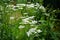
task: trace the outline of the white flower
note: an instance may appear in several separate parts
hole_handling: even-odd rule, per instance
[[[28,37],[33,34],[41,33],[42,32],[39,28],[38,30],[36,26],[35,28],[28,29],[30,30],[27,32],[27,35]]]
[[[7,7],[13,7],[15,5],[7,5]]]
[[[34,8],[34,4],[27,4],[26,6],[29,8]]]
[[[38,33],[43,32],[41,30],[37,30]]]
[[[31,19],[32,19],[36,16],[32,16],[30,17],[28,18]]]
[[[35,32],[36,28],[32,28],[28,31],[32,32]]]
[[[26,19],[22,19],[23,23],[26,24],[30,22],[28,20],[30,19],[26,18]]]
[[[25,15],[29,13],[24,13]]]
[[[12,17],[11,15],[10,19],[14,19],[13,15]]]
[[[25,28],[25,26],[20,25],[19,28]]]
[[[24,9],[21,7],[19,7],[19,9]]]
[[[34,21],[31,22],[31,24],[36,24],[38,22],[34,20]]]
[[[37,27],[35,28],[28,29],[30,30],[27,32],[27,33],[28,38],[31,34],[32,36],[32,33],[36,33],[36,31]]]
[[[17,4],[17,6],[26,6],[26,4]]]
[[[19,6],[13,6],[13,8],[11,8],[15,11],[18,10]]]
[[[50,14],[44,13],[44,15],[49,16],[50,16]]]
[[[17,10],[16,7],[17,6],[12,6],[14,7],[12,8],[15,12]]]
[[[38,3],[37,2],[35,6],[39,7],[41,5]]]
[[[44,9],[44,6],[41,5],[39,8],[40,9]]]
[[[40,9],[44,12],[47,10],[45,9],[44,6],[41,5],[39,8]]]
[[[30,32],[26,32],[27,36],[29,37],[32,33],[29,31]]]
[[[22,19],[23,22],[28,22],[28,21],[27,17],[26,19]]]
[[[31,17],[25,18],[23,17],[25,19],[22,19],[23,24],[32,24],[32,23],[34,24],[34,23],[37,23],[37,21],[34,21],[31,23],[32,20],[35,16],[31,16]],[[33,22],[35,22],[33,23]]]

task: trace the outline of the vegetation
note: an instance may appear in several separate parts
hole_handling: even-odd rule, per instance
[[[59,25],[60,21],[58,22],[56,22],[60,19],[56,19],[56,17],[57,15],[55,14],[60,13],[60,10],[59,9],[49,8],[47,7],[49,6],[44,7],[43,4],[44,4],[43,0],[0,0],[0,40],[59,40],[60,38],[60,33],[58,29],[60,27],[56,27]]]

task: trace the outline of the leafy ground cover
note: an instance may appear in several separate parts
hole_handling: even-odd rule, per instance
[[[0,6],[0,40],[59,40],[59,37],[60,33],[55,31],[54,32],[54,27],[56,19],[55,18],[55,14],[57,10],[49,9],[47,12],[47,8],[45,8],[42,4],[38,3],[28,3],[30,4],[26,3],[28,4],[24,3],[17,3],[16,5],[10,4],[5,5],[7,4],[5,3],[4,5],[6,6],[1,5]]]

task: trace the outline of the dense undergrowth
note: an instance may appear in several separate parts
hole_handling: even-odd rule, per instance
[[[51,7],[48,11],[47,8],[46,8],[41,4],[43,3],[42,0],[41,1],[37,0],[33,3],[34,2],[30,3],[32,2],[23,1],[21,4],[21,1],[18,0],[16,3],[16,5],[15,5],[13,0],[12,4],[10,4],[8,0],[6,1],[2,0],[4,1],[1,1],[0,5],[1,3],[0,8],[0,40],[59,40],[60,36],[58,35],[60,35],[59,31],[55,31],[54,26],[55,28],[55,24],[56,18],[55,20],[56,16],[57,15],[55,15],[57,11],[58,10],[51,9]],[[39,3],[36,2],[40,1],[39,2]],[[28,3],[23,3],[26,2]]]

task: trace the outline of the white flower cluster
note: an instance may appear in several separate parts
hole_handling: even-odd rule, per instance
[[[46,8],[45,10],[44,5],[43,7],[42,5],[38,8],[42,10],[42,12],[46,12]]]
[[[15,17],[11,16],[10,19],[11,20],[15,19]]]
[[[29,8],[34,8],[35,5],[33,4],[27,4],[26,7]]]
[[[24,13],[26,15],[29,13]]]
[[[20,26],[17,28],[21,29],[25,28],[25,25],[21,25],[22,24],[29,24],[30,26],[28,27],[32,26],[36,27],[34,28],[29,29],[26,33],[28,37],[33,34],[41,33],[42,31],[40,29],[36,29],[39,27],[36,25],[34,25],[38,23],[36,22],[38,21],[34,20],[35,16],[28,16],[28,12],[27,14],[26,12],[22,14],[25,16],[19,18],[21,18],[20,24],[19,22]],[[22,9],[24,8],[22,7],[26,7],[28,9],[29,8],[33,8],[38,9],[38,8],[42,10],[42,12],[45,12],[46,11],[44,7],[45,6],[43,6],[38,3],[34,4],[16,4],[16,6],[12,5],[7,5],[7,7],[11,7],[11,9],[13,9],[15,11],[19,9],[19,10]],[[10,19],[16,19],[14,17],[10,17]],[[44,22],[43,20],[42,22]]]
[[[7,5],[7,7],[11,7],[11,8],[15,6],[13,5]]]
[[[36,24],[37,22],[38,21],[33,20],[35,16],[32,16],[27,18],[23,17],[22,18],[22,23],[25,24]],[[20,24],[21,24],[21,23],[20,22]]]
[[[17,6],[26,6],[26,4],[17,4]]]
[[[17,28],[22,29],[20,28],[25,28],[25,26],[21,25]]]
[[[27,32],[27,35],[28,37],[33,34],[41,33],[42,32],[39,28],[38,30],[36,26],[35,28],[28,29],[30,30]]]
[[[30,4],[16,4],[16,6],[12,5],[8,5],[6,6],[12,8],[12,10],[17,11],[15,10],[22,9],[23,9],[23,7],[29,8],[33,8],[38,9],[38,8],[42,10],[44,12],[47,10],[43,7],[45,6],[43,6],[38,3],[34,4],[32,3]]]

